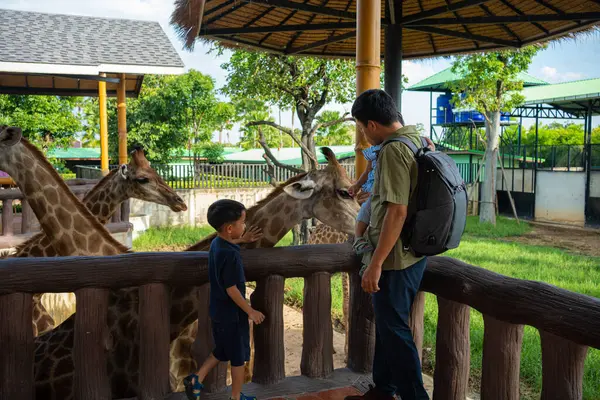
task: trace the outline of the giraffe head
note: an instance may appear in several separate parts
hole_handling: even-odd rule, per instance
[[[164,181],[150,165],[141,147],[137,147],[130,153],[131,159],[129,164],[124,164],[119,167],[118,173],[124,191],[128,197],[135,198],[167,206],[173,211],[178,212],[187,210],[187,206],[182,198],[169,186]]]
[[[348,177],[345,170],[339,163],[331,149],[324,146],[321,151],[328,161],[326,168],[313,170],[300,176],[298,180],[291,180],[282,190],[290,197],[303,202],[302,208],[303,212],[302,218],[316,218],[323,223],[343,232],[350,234],[354,233],[355,220],[360,206],[353,197],[349,194],[348,189],[352,183]]]
[[[0,125],[0,152],[10,151],[8,150],[20,141],[22,137],[22,132],[21,128],[12,126]]]

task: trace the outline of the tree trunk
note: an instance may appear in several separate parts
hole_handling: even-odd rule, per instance
[[[482,196],[480,208],[480,222],[488,222],[495,225],[496,221],[495,203],[496,181],[497,157],[500,128],[500,111],[486,113],[486,135],[487,145],[485,155],[485,171],[482,189]]]

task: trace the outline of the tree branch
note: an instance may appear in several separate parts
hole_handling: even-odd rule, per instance
[[[295,173],[299,173],[306,172],[301,169],[296,168],[282,163],[278,161],[271,151],[267,144],[262,130],[258,127],[259,137],[259,141],[258,139],[259,144],[263,147],[265,154],[264,152],[263,158],[268,159],[276,166],[290,171]],[[268,160],[267,163],[268,165]],[[273,178],[274,181],[274,177]]]
[[[281,126],[273,122],[269,121],[255,121],[249,122],[246,126],[248,127],[265,125],[270,126],[279,130],[287,134],[299,145],[301,149],[314,163],[314,164],[318,164],[318,161],[316,157],[305,145],[292,131],[292,130]],[[305,171],[299,170],[301,172]],[[259,133],[261,132],[259,129]]]
[[[336,125],[343,122],[355,122],[354,118],[346,116],[350,113],[345,113],[342,118],[340,118],[336,120],[323,123],[317,123],[311,130],[310,134],[311,138],[317,131],[317,130],[321,128],[325,128]]]
[[[270,159],[269,158],[266,154],[266,153],[262,155],[265,160],[267,165],[263,170],[269,177],[269,184],[274,187],[278,187],[278,183],[275,176],[275,171],[274,166]]]

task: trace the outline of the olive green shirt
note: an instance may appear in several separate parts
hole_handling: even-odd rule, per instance
[[[412,152],[404,143],[395,141],[383,146],[378,156],[371,201],[371,214],[370,223],[365,235],[375,248],[379,239],[387,209],[387,203],[393,203],[407,206],[416,186],[418,169],[416,161]],[[420,261],[423,257],[416,257],[409,251],[405,251],[400,237],[383,264],[383,270],[399,270],[407,268]],[[405,136],[421,148],[421,140],[415,126],[404,126],[388,139]],[[368,252],[363,255],[363,264],[369,265],[373,252]]]

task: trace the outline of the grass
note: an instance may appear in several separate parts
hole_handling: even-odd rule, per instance
[[[518,242],[518,237],[531,231],[531,226],[525,222],[518,224],[513,220],[499,217],[496,227],[489,225],[480,225],[476,217],[469,217],[461,245],[458,249],[450,251],[447,255],[501,274],[515,278],[542,281],[572,291],[600,298],[600,258],[578,255],[548,247],[526,245]],[[539,398],[542,380],[541,351],[539,334],[535,328],[525,326],[521,359],[522,399]],[[134,249],[139,252],[169,248],[183,248],[213,231],[209,228],[183,228],[150,229],[134,241]],[[425,353],[424,368],[429,373],[433,371],[435,356],[435,336],[438,313],[435,295],[427,294],[424,321],[425,325],[424,342]],[[484,328],[482,314],[472,309],[471,314],[471,381],[477,390],[481,374],[483,334]],[[600,350],[590,349],[585,363],[583,399],[590,400],[600,399]],[[303,299],[303,278],[286,279],[285,300],[288,305],[301,308]],[[341,318],[342,310],[341,277],[337,274],[332,277],[332,314],[334,319]],[[291,245],[291,234],[288,234],[277,246]]]

